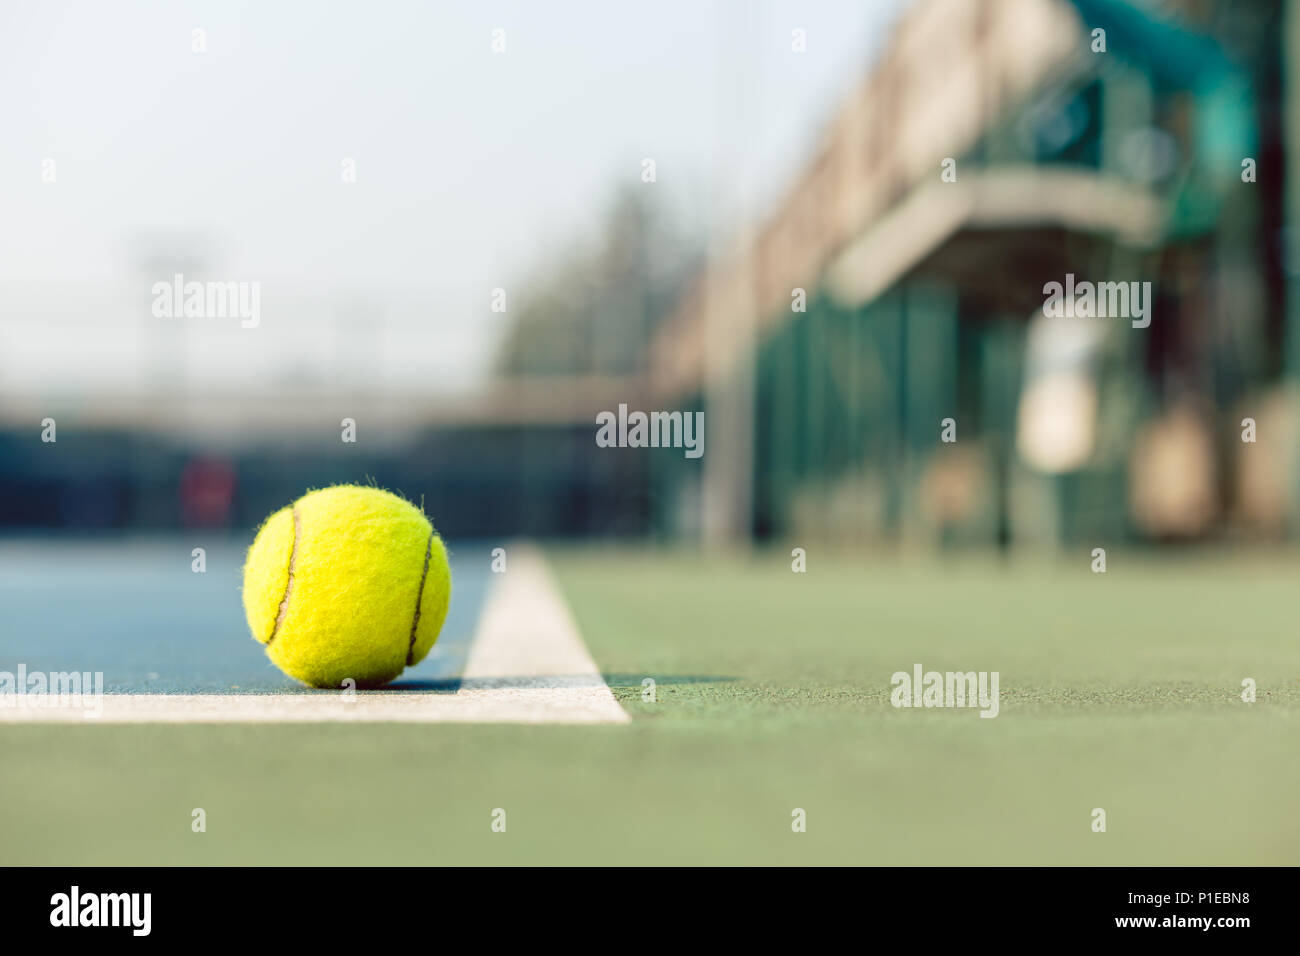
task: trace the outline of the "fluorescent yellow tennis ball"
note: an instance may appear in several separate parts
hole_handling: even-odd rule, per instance
[[[451,581],[444,544],[420,509],[396,495],[375,488],[341,485],[314,491],[271,515],[259,530],[248,553],[244,571],[243,600],[250,629],[273,662],[288,675],[315,687],[340,687],[351,678],[357,687],[382,686],[425,657],[438,637],[448,609]]]

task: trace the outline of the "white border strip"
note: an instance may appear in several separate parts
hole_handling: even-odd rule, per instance
[[[506,572],[498,575],[486,599],[459,689],[455,693],[419,690],[340,692],[301,694],[104,694],[100,714],[73,707],[0,707],[0,723],[225,723],[340,722],[582,724],[629,723],[630,717],[617,702],[587,650],[539,551],[525,544],[508,548]]]

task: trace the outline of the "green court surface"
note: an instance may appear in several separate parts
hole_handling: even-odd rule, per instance
[[[1294,613],[1300,557],[1280,554],[1188,554],[1171,558],[1112,553],[1104,576],[1089,572],[1089,558],[1000,561],[989,555],[870,562],[812,551],[807,574],[791,573],[788,556],[776,550],[738,559],[707,559],[681,552],[555,549],[549,553],[587,644],[633,723],[597,727],[440,725],[0,726],[0,863],[118,864],[381,863],[1297,864],[1300,854],[1300,642]],[[1002,713],[982,720],[974,709],[895,709],[889,704],[890,676],[919,662],[926,670],[999,671]],[[1257,681],[1258,702],[1241,702],[1242,679]],[[193,808],[206,811],[207,832],[190,832]],[[1091,832],[1093,808],[1107,813],[1107,833]],[[806,811],[807,832],[791,832],[793,809]],[[642,702],[644,678],[656,681],[657,703]],[[491,831],[495,808],[506,810],[506,833]]]

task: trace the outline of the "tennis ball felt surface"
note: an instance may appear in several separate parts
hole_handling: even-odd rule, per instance
[[[382,686],[425,657],[438,637],[448,609],[452,583],[444,545],[427,518],[413,504],[393,494],[374,488],[346,485],[316,490],[271,515],[259,530],[246,558],[243,597],[249,628],[274,663],[287,674],[314,687],[341,687],[349,677],[360,687]]]

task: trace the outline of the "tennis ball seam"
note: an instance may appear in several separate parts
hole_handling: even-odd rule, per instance
[[[417,590],[415,608],[409,639],[406,666],[414,666],[414,649],[417,638],[417,631],[421,612],[423,593],[427,578],[434,532],[430,521],[430,532],[426,544],[426,550],[422,573]]]
[[[279,606],[276,620],[271,634],[265,645],[269,647],[279,632],[280,627],[287,613],[294,585],[298,542],[300,538],[301,522],[299,511],[295,506],[292,510],[293,528],[293,536],[285,592]]]
[[[271,634],[265,645],[269,647],[279,632],[282,623],[287,614],[294,587],[298,543],[301,536],[301,515],[295,506],[291,511],[293,522],[293,534],[285,592],[279,605],[276,620]],[[427,578],[431,555],[433,538],[435,533],[431,526],[426,542],[426,547],[421,576],[417,589],[414,613],[408,640],[408,652],[406,656],[406,666],[414,666],[414,650],[418,634],[418,628],[422,607],[423,593]]]
[[[436,641],[444,620],[450,591],[449,570],[441,537],[422,509],[389,492],[347,485],[313,491],[278,511],[259,530],[245,567],[245,582],[255,585],[245,601],[251,628],[273,663],[288,675],[314,687],[346,686],[348,673],[358,673],[357,686],[379,686],[425,657]],[[401,654],[401,595],[408,596],[408,650]],[[417,573],[419,531],[425,533],[425,556]]]

